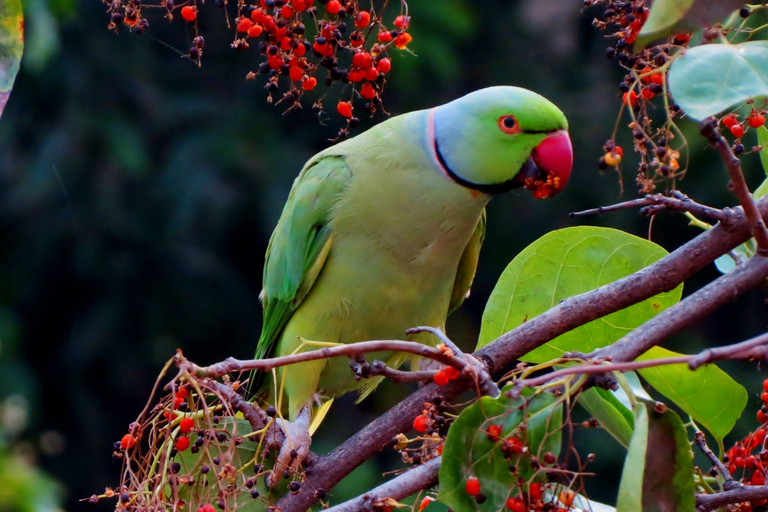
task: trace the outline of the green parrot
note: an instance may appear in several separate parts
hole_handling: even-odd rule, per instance
[[[468,297],[485,231],[485,207],[493,195],[524,186],[541,198],[554,195],[564,187],[571,172],[573,156],[565,116],[553,103],[533,92],[509,85],[481,89],[444,105],[393,117],[365,132],[318,153],[307,162],[295,182],[268,246],[263,277],[263,327],[256,352],[256,358],[281,356],[316,347],[302,345],[302,340],[342,343],[379,339],[406,339],[435,344],[434,338],[424,332],[404,338],[407,328],[427,325],[444,329],[446,317]],[[286,394],[288,417],[292,420],[319,396],[331,398],[357,389],[364,396],[374,389],[381,379],[355,380],[346,357],[301,363],[280,369],[276,386]],[[396,368],[409,357],[402,353],[370,354]]]

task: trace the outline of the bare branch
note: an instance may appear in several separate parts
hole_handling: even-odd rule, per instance
[[[720,133],[718,129],[718,120],[714,117],[709,117],[699,123],[700,132],[720,154],[724,161],[730,173],[730,181],[728,186],[736,195],[742,206],[752,230],[753,236],[757,242],[758,254],[768,257],[768,230],[756,206],[753,196],[748,188],[741,168],[740,161],[733,152],[728,142]]]
[[[708,364],[714,361],[728,359],[753,359],[764,360],[768,355],[768,332],[754,338],[735,344],[727,346],[708,349],[695,356],[688,364],[691,369],[695,369],[705,364]]]
[[[636,273],[587,293],[566,299],[550,310],[526,322],[514,330],[504,334],[473,355],[487,364],[491,372],[502,369],[526,353],[561,334],[595,319],[619,310],[665,291],[671,290],[720,256],[752,237],[751,228],[741,208],[735,208],[732,224],[727,230],[720,224],[706,231],[662,259]],[[319,460],[314,466],[313,472],[297,493],[286,496],[279,503],[280,510],[297,512],[307,510],[316,500],[313,488],[330,489],[354,469],[389,444],[394,436],[409,429],[413,418],[420,413],[424,403],[435,399],[452,400],[467,388],[469,382],[456,380],[443,387],[429,384],[408,397]],[[768,198],[762,198],[757,204],[762,215],[768,215]]]
[[[395,500],[400,500],[424,489],[432,487],[438,483],[438,479],[441,457],[437,457],[422,465],[416,467],[381,485],[357,497],[330,508],[325,512],[355,512],[368,510],[365,505],[378,498],[391,498]]]
[[[728,504],[768,499],[768,486],[744,486],[737,489],[711,494],[696,494],[696,499],[697,511],[702,512],[706,512]]]
[[[689,212],[714,219],[724,224],[731,223],[732,214],[731,210],[721,210],[698,203],[692,200],[687,196],[677,191],[672,191],[673,198],[662,194],[650,194],[642,198],[577,212],[570,212],[571,217],[583,216],[641,207],[640,214],[652,215],[662,211]]]
[[[705,434],[701,431],[697,431],[695,435],[694,442],[700,450],[703,453],[708,457],[714,466],[724,479],[723,488],[726,491],[736,489],[742,487],[742,484],[734,480],[730,472],[706,444]]]

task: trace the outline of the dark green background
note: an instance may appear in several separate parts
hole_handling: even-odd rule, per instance
[[[203,9],[200,21],[207,39],[203,67],[199,69],[171,48],[188,49],[192,37],[181,20],[171,23],[152,15],[149,34],[109,33],[106,6],[97,0],[27,0],[27,51],[15,88],[0,123],[0,400],[20,394],[29,402],[30,426],[14,444],[35,447],[52,431],[63,435],[63,450],[43,450],[38,462],[65,485],[64,506],[70,511],[84,508],[77,500],[117,483],[119,467],[110,462],[111,447],[141,410],[159,369],[179,346],[194,361],[210,364],[227,356],[250,357],[262,323],[259,294],[264,250],[291,184],[303,162],[335,136],[334,118],[324,127],[309,113],[281,116],[281,110],[267,104],[261,81],[244,81],[245,74],[257,66],[256,50],[238,53],[228,47],[231,35],[212,2]],[[397,52],[384,101],[392,114],[433,106],[489,84],[514,84],[538,91],[559,105],[570,120],[576,160],[569,188],[553,200],[535,202],[525,190],[496,198],[489,208],[488,234],[472,296],[449,322],[449,334],[468,350],[474,345],[484,304],[500,272],[518,251],[551,229],[584,223],[616,227],[647,237],[649,221],[630,212],[573,220],[567,212],[633,198],[635,157],[629,149],[625,117],[620,124],[626,159],[622,197],[616,173],[596,169],[603,142],[611,136],[620,102],[618,65],[602,56],[608,40],[590,25],[594,10],[582,14],[577,0],[411,1],[413,55]],[[704,346],[737,341],[764,331],[767,316],[762,294],[754,292],[668,344],[689,352]],[[322,453],[409,392],[409,388],[386,385],[358,407],[351,398],[337,405],[314,448]],[[702,202],[722,206],[735,203],[725,188],[726,170],[696,139],[694,123],[684,123],[691,143],[691,171],[680,187]],[[590,483],[593,497],[613,503],[623,452],[605,433],[594,431],[577,432],[582,452],[599,454],[591,469],[602,475]],[[697,234],[680,215],[656,218],[652,238],[670,251]],[[340,497],[366,491],[396,459],[391,453],[370,463],[338,491]],[[740,434],[753,427],[761,376],[754,366],[733,364],[726,367],[750,388],[750,402]],[[744,159],[750,184],[759,184],[761,170],[754,154]],[[718,275],[713,265],[687,284],[687,294]]]

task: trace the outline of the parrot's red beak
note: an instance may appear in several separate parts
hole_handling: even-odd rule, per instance
[[[562,190],[568,181],[573,165],[573,151],[571,141],[567,131],[559,130],[548,135],[532,152],[529,164],[525,166],[519,176],[525,187],[533,192],[535,198],[544,198],[554,196]]]

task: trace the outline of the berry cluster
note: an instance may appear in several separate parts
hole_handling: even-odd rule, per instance
[[[413,422],[413,427],[420,435],[414,439],[408,439],[404,434],[400,434],[393,439],[395,450],[399,451],[405,463],[419,465],[443,454],[444,439],[454,419],[445,415],[445,408],[441,398],[436,398],[431,402],[426,402],[420,415],[416,416]]]
[[[302,99],[306,93],[315,89],[321,81],[327,88],[336,83],[343,84],[342,100],[336,104],[335,110],[348,124],[339,134],[342,139],[349,129],[355,127],[360,120],[355,115],[355,102],[360,97],[365,114],[371,115],[382,108],[381,97],[386,81],[385,76],[391,69],[390,49],[406,50],[412,38],[408,30],[411,21],[403,2],[401,11],[388,26],[384,21],[385,2],[377,12],[373,2],[370,10],[360,9],[359,0],[317,0],[295,0],[238,0],[235,15],[233,48],[244,51],[256,43],[260,60],[257,71],[249,72],[247,79],[265,76],[268,101],[284,105],[287,111],[298,113],[303,112]],[[203,55],[204,39],[199,32],[198,15],[208,7],[200,0],[156,0],[157,4],[144,4],[142,0],[104,0],[109,6],[110,19],[109,28],[116,29],[121,23],[138,32],[148,29],[149,23],[142,13],[148,7],[160,7],[170,21],[178,14],[184,22],[192,24],[196,36],[186,55],[199,65]],[[312,110],[316,115],[324,111],[322,98],[314,102]],[[215,4],[228,13],[227,0],[216,0]]]
[[[561,486],[551,483],[531,482],[525,491],[516,496],[509,497],[506,502],[506,507],[513,512],[545,511],[550,512],[561,512],[576,511],[572,507],[575,497],[575,493],[569,489],[562,489],[557,494],[557,499],[546,500],[544,490],[554,491]],[[487,498],[482,492],[480,480],[475,476],[469,476],[465,483],[465,492],[481,505]]]

